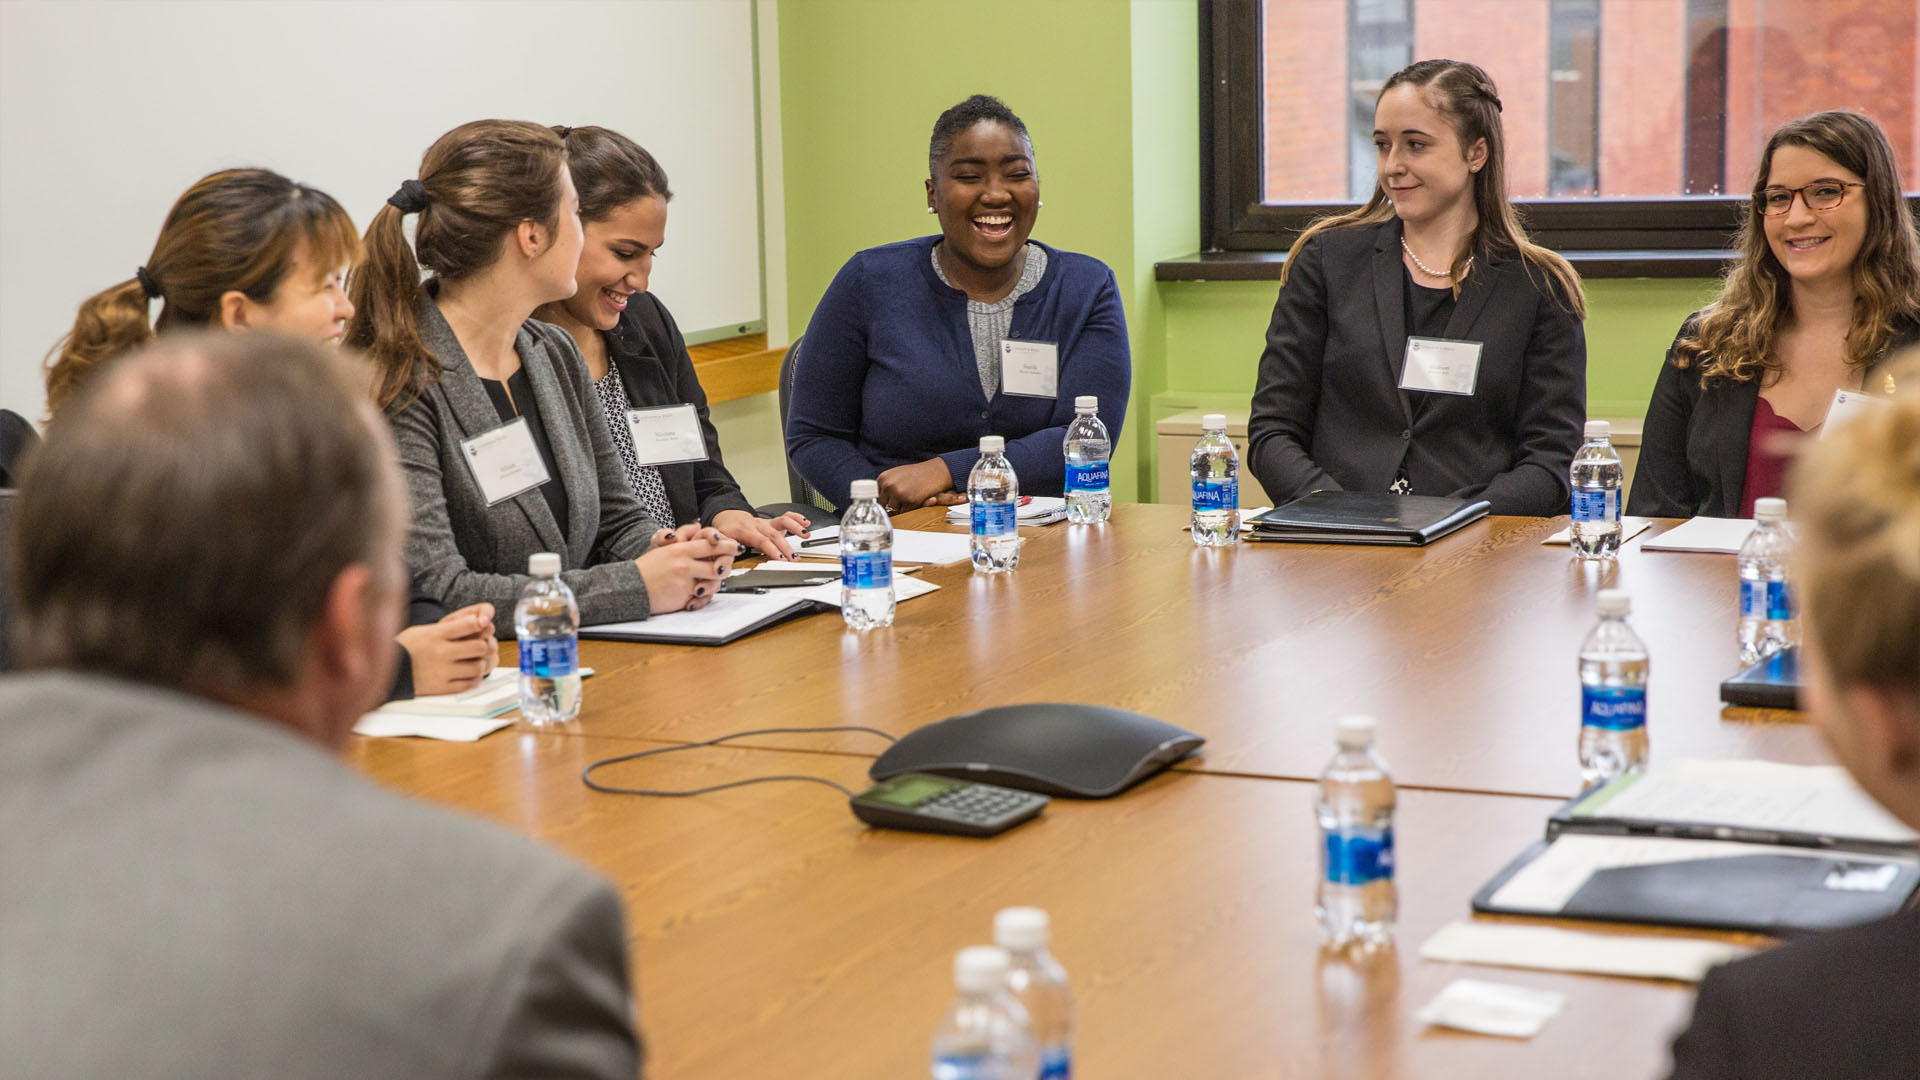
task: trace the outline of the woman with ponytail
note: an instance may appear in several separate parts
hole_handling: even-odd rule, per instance
[[[577,195],[558,134],[533,123],[483,119],[450,130],[426,151],[417,178],[405,181],[374,218],[365,235],[366,258],[348,280],[356,312],[345,339],[373,360],[376,399],[393,424],[414,510],[406,552],[415,590],[448,605],[491,602],[499,634],[512,634],[512,610],[533,553],[557,552],[586,624],[629,620],[710,603],[740,546],[708,529],[665,530],[634,495],[578,350],[566,332],[530,318],[537,307],[572,296],[582,244]],[[402,226],[406,216],[417,218],[411,245]]]
[[[1872,120],[1855,113],[1833,110],[1791,121],[1773,134],[1763,152],[1750,203],[1734,244],[1737,254],[1716,301],[1685,320],[1661,368],[1647,412],[1628,512],[1645,516],[1751,517],[1757,498],[1780,495],[1797,440],[1826,425],[1837,391],[1888,392],[1892,378],[1880,369],[1889,353],[1920,340],[1920,231],[1903,197],[1897,160],[1886,136]]]
[[[1277,503],[1318,490],[1388,491],[1490,501],[1494,514],[1546,516],[1567,511],[1570,466],[1585,420],[1584,296],[1579,280],[1566,260],[1528,241],[1507,195],[1500,100],[1492,80],[1477,65],[1427,59],[1389,77],[1375,104],[1379,184],[1364,207],[1310,225],[1289,251],[1260,369],[1249,422],[1249,468]],[[1422,360],[1437,353],[1449,370]]]
[[[264,169],[230,169],[204,176],[174,203],[148,258],[130,278],[84,301],[70,334],[56,346],[45,368],[49,412],[56,412],[103,364],[162,333],[185,328],[266,329],[321,342],[337,342],[355,311],[342,289],[350,266],[360,257],[361,242],[349,214],[328,194]],[[402,646],[391,698],[464,692],[474,687],[492,670],[498,651],[491,634],[492,608],[480,604],[450,613],[437,603],[416,597],[398,643]],[[162,306],[150,325],[149,309],[156,299]]]
[[[337,202],[325,193],[263,169],[234,169],[213,173],[194,184],[175,203],[146,262],[129,278],[84,301],[71,331],[56,347],[45,366],[48,409],[56,412],[69,395],[100,364],[150,340],[156,332],[185,327],[267,328],[322,342],[337,340],[354,311],[343,291],[344,275],[361,248],[352,220]],[[148,322],[154,300],[161,302],[158,318]]]

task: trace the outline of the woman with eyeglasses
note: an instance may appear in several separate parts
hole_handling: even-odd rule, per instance
[[[1736,239],[1737,258],[1716,301],[1685,320],[1660,372],[1643,428],[1643,443],[1626,512],[1633,515],[1751,517],[1756,499],[1779,495],[1796,440],[1842,418],[1838,391],[1884,394],[1892,389],[1880,363],[1894,351],[1920,340],[1920,232],[1904,201],[1893,149],[1873,120],[1851,112],[1829,111],[1792,121],[1774,132],[1763,153],[1750,207]]]

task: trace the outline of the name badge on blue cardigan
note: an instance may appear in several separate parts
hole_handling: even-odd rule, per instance
[[[1057,345],[1049,342],[1022,340],[1004,340],[1002,344],[1002,369],[1001,390],[1010,395],[1055,399],[1058,392],[1058,366]]]

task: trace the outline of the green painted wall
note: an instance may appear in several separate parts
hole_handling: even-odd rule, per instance
[[[1129,423],[1114,457],[1114,495],[1123,500],[1152,498],[1152,422],[1192,407],[1246,407],[1275,293],[1274,283],[1156,283],[1152,264],[1198,250],[1199,158],[1197,0],[781,0],[779,18],[789,319],[798,335],[835,272],[858,249],[933,231],[924,207],[925,152],[932,122],[941,110],[975,91],[997,94],[1024,117],[1034,137],[1045,201],[1035,238],[1100,258],[1115,270],[1128,314],[1135,372]],[[1683,318],[1713,293],[1711,280],[1608,279],[1588,282],[1589,410],[1595,416],[1643,415],[1660,358]],[[1010,37],[1049,45],[1043,52],[999,46]]]

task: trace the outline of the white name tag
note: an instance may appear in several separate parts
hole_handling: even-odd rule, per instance
[[[489,508],[545,484],[550,478],[525,417],[520,417],[487,432],[461,442],[462,452]]]
[[[1469,396],[1475,391],[1479,363],[1483,345],[1479,342],[1416,337],[1409,337],[1399,388]]]
[[[1045,342],[1003,340],[1002,391],[1011,395],[1035,397],[1052,399],[1057,397],[1058,371],[1057,345]]]
[[[626,415],[630,433],[639,464],[647,466],[707,460],[709,456],[695,407],[690,403],[672,406],[628,410]]]
[[[1857,419],[1871,410],[1886,404],[1887,399],[1866,394],[1860,391],[1836,390],[1828,412],[1821,426],[1821,438]]]

